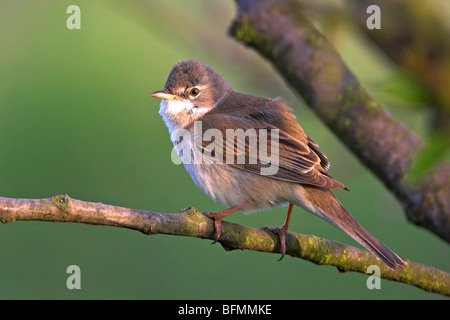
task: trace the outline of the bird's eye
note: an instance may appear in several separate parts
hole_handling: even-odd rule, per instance
[[[200,91],[200,89],[196,87],[194,87],[189,90],[189,95],[193,97],[195,97],[199,95]]]

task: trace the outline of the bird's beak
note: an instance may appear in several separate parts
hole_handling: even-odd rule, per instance
[[[153,92],[151,95],[153,97],[161,99],[171,100],[175,98],[175,95],[171,93],[167,90],[163,89],[165,90],[161,90]]]

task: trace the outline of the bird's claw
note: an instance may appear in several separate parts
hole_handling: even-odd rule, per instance
[[[286,229],[282,227],[272,227],[266,226],[261,229],[272,232],[279,235],[281,248],[280,249],[281,257],[276,261],[280,261],[284,258],[286,250],[286,243],[285,239],[286,237],[287,229]]]
[[[217,212],[200,212],[204,215],[214,220],[215,232],[214,237],[214,241],[210,244],[216,244],[214,243],[218,242],[221,232],[221,223],[222,217],[219,216]]]

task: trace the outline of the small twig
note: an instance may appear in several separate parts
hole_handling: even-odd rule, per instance
[[[194,208],[188,208],[174,214],[166,214],[144,210],[126,208],[99,203],[89,202],[73,199],[66,195],[59,195],[54,197],[43,199],[17,199],[0,197],[0,221],[4,223],[15,221],[37,221],[70,222],[130,228],[148,235],[159,234],[165,234],[210,239],[214,239],[214,222]],[[286,239],[287,255],[307,260],[319,265],[330,265],[335,266],[341,271],[353,271],[366,274],[368,265],[379,265],[381,273],[381,278],[401,282],[415,286],[427,291],[450,296],[450,274],[440,270],[413,262],[405,259],[406,269],[393,271],[382,264],[377,258],[367,251],[333,241],[324,239],[311,235],[288,233]],[[219,241],[226,250],[241,249],[275,253],[279,253],[280,245],[278,236],[267,231],[222,221],[222,233]]]

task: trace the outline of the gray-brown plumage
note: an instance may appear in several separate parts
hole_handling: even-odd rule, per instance
[[[188,145],[188,152],[205,155],[204,161],[195,163],[184,161],[184,165],[198,187],[214,200],[218,200],[229,208],[220,212],[205,214],[215,219],[216,241],[220,235],[220,222],[223,217],[237,210],[252,212],[290,204],[285,224],[280,228],[267,228],[279,234],[282,245],[282,258],[285,250],[285,239],[293,204],[301,207],[344,231],[366,248],[392,269],[404,268],[404,263],[398,256],[371,235],[350,215],[331,191],[331,188],[346,189],[344,185],[331,177],[327,172],[330,166],[330,162],[314,141],[306,135],[287,106],[281,101],[234,92],[228,82],[210,67],[206,66],[194,60],[177,63],[170,73],[164,89],[151,95],[162,99],[160,113],[166,124],[174,144],[181,143],[178,134],[181,129],[191,134],[189,140],[182,142]],[[270,175],[261,174],[262,169],[268,165],[266,159],[257,152],[252,152],[252,142],[257,141],[258,148],[267,141],[267,149],[277,157],[277,171]],[[229,137],[227,129],[235,132],[240,129],[248,133],[243,148],[239,149],[238,141]],[[211,128],[221,134],[210,139],[204,139],[199,147],[195,142],[196,137],[204,138]],[[263,142],[258,134],[262,130],[268,133],[267,139]],[[272,142],[271,137],[279,136],[276,143]],[[234,161],[242,154],[244,161]],[[195,132],[200,122],[201,132]],[[224,161],[233,158],[232,163]]]

